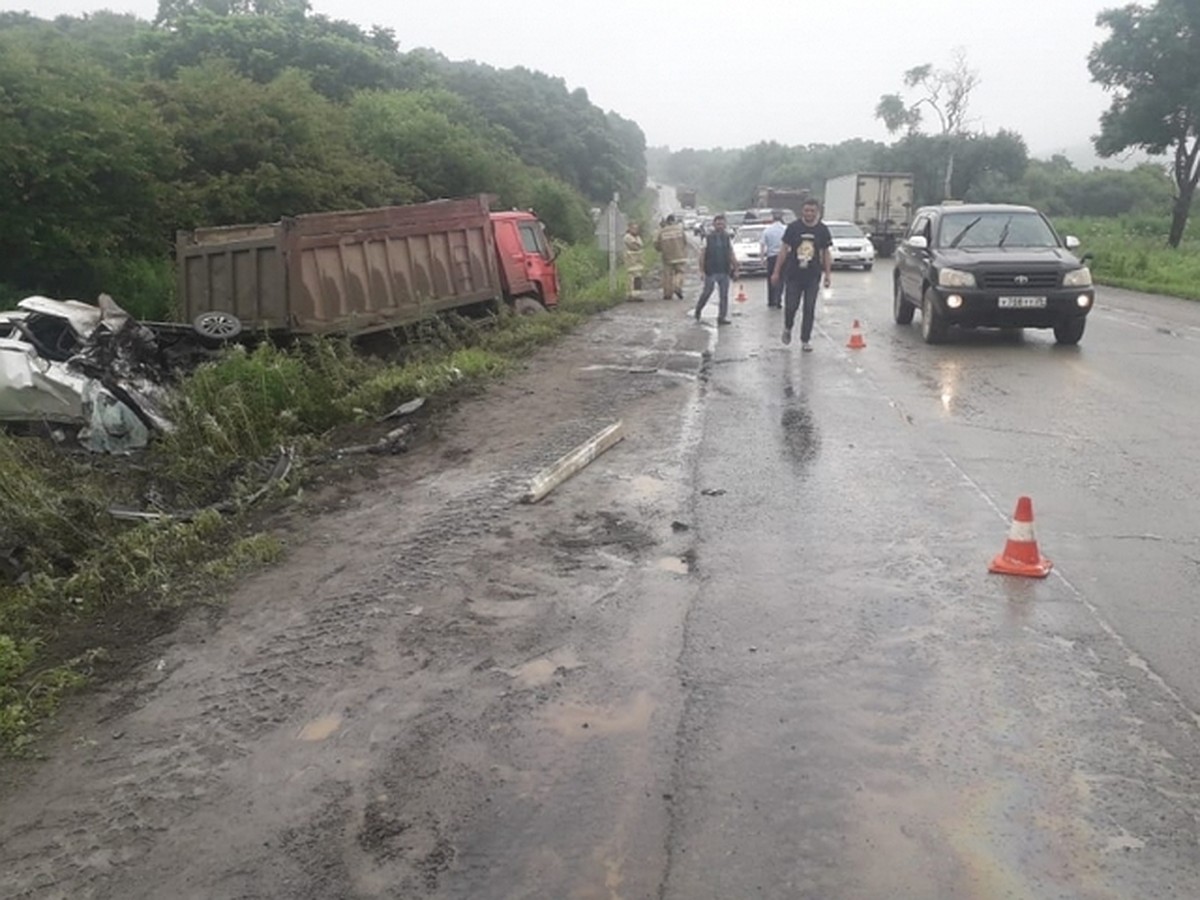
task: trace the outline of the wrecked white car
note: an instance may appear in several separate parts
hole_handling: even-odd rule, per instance
[[[95,452],[126,453],[145,447],[153,431],[172,428],[160,409],[172,364],[163,338],[189,332],[218,341],[235,337],[241,328],[229,321],[196,323],[194,327],[137,322],[107,295],[101,295],[96,306],[76,301],[33,296],[19,302],[16,310],[0,312],[0,423],[49,423],[79,427],[79,441]]]

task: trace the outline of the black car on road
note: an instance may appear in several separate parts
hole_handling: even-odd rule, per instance
[[[1078,344],[1084,332],[1086,318],[1095,303],[1090,269],[1072,252],[1080,243],[1072,236],[1061,238],[1047,219],[1037,210],[1027,206],[991,204],[948,204],[919,208],[895,256],[893,313],[896,324],[911,324],[916,309],[921,309],[921,333],[927,344],[945,341],[950,327],[1052,328],[1058,344]]]

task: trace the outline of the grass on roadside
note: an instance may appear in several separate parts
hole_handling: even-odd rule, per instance
[[[1093,254],[1090,267],[1097,282],[1133,290],[1200,300],[1200,232],[1190,224],[1178,249],[1167,247],[1166,239],[1170,224],[1166,217],[1144,216],[1123,216],[1115,218],[1067,218],[1056,220],[1055,227],[1063,234],[1072,234],[1080,238],[1082,245],[1079,252]]]
[[[564,295],[557,313],[521,317],[506,312],[484,321],[449,316],[409,326],[402,363],[360,354],[345,340],[322,338],[285,349],[268,345],[228,351],[221,360],[201,367],[181,384],[171,417],[177,427],[136,462],[62,454],[41,438],[0,438],[0,752],[19,752],[31,743],[39,723],[103,660],[107,626],[119,621],[124,631],[154,633],[153,618],[239,573],[277,558],[282,548],[271,536],[252,533],[246,514],[203,511],[185,521],[167,520],[132,524],[114,519],[107,510],[116,503],[141,506],[149,493],[175,509],[204,506],[258,489],[281,446],[295,446],[302,456],[320,451],[344,427],[371,427],[379,415],[416,396],[431,398],[501,375],[521,357],[623,299],[623,291],[610,292],[604,258],[592,247],[567,247],[557,258]],[[303,466],[290,479],[303,480]]]

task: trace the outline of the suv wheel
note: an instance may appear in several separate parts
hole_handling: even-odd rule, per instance
[[[1056,341],[1060,345],[1077,345],[1084,333],[1086,322],[1085,317],[1077,317],[1057,323],[1053,329]]]
[[[948,327],[938,311],[934,302],[932,289],[927,287],[924,292],[922,302],[921,332],[924,340],[927,344],[933,344],[940,343],[945,339]]]
[[[913,306],[906,300],[899,278],[895,278],[894,283],[893,314],[895,322],[900,325],[908,325],[912,322],[915,310]]]

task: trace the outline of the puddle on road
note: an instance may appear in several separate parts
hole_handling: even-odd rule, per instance
[[[631,489],[638,499],[645,499],[650,500],[657,499],[668,489],[668,482],[652,476],[641,475],[631,479]]]
[[[338,714],[331,714],[309,722],[298,732],[297,739],[307,742],[320,742],[326,740],[340,729],[342,722],[342,717]]]
[[[572,648],[561,648],[548,655],[528,662],[513,669],[502,670],[524,687],[539,687],[551,682],[560,670],[570,671],[583,667],[583,663]]]
[[[573,705],[561,707],[549,715],[549,723],[556,730],[566,737],[585,738],[596,735],[610,736],[646,731],[657,704],[648,692],[641,691],[623,706],[607,708]]]
[[[685,575],[690,574],[691,568],[689,563],[684,557],[666,557],[658,560],[657,564],[658,568],[671,573]]]

